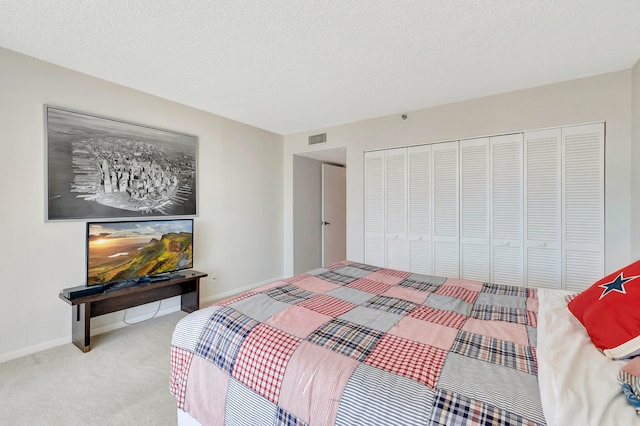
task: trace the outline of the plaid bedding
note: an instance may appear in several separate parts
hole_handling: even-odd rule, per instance
[[[483,283],[468,280],[427,276],[345,261],[265,286],[185,317],[176,327],[172,340],[171,389],[179,407],[204,425],[545,425],[538,388],[536,350],[537,294],[535,290]]]

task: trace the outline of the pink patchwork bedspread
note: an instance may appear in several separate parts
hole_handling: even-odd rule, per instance
[[[185,317],[177,326],[172,341],[171,391],[176,397],[178,406],[204,425],[426,425],[460,424],[527,425],[544,424],[537,378],[536,344],[537,294],[535,290],[456,279],[427,276],[345,261],[265,286]]]

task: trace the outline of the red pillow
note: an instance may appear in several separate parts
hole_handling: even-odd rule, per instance
[[[640,354],[640,261],[635,262],[603,278],[569,302],[568,307],[574,316],[582,323],[595,346],[603,352],[608,358],[619,359]]]

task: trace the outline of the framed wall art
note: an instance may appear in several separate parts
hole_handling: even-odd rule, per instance
[[[175,216],[196,216],[197,137],[185,134],[86,113],[45,105],[46,173],[46,221]]]

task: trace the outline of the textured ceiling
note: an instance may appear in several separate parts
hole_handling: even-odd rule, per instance
[[[263,0],[100,0],[0,0],[0,46],[81,72],[281,134],[293,133],[550,83],[631,68],[640,57],[640,0],[465,0]]]

